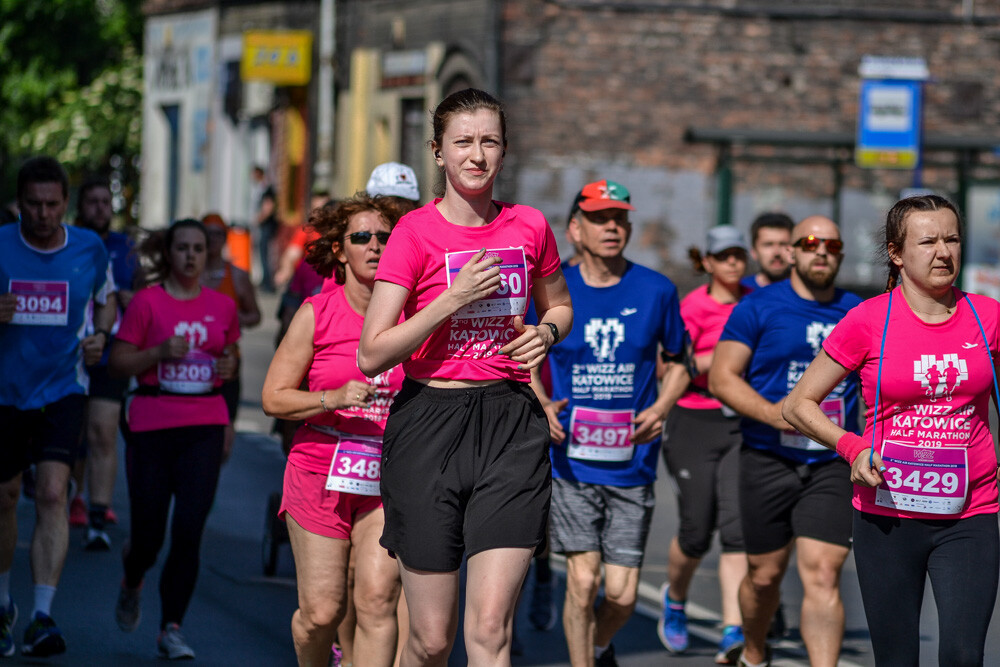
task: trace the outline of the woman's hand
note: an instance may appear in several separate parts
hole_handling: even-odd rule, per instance
[[[181,359],[187,354],[190,348],[189,344],[186,338],[182,336],[172,336],[162,343],[158,348],[159,357],[162,359]]]
[[[327,391],[325,402],[327,410],[358,408],[365,408],[375,393],[375,386],[367,383],[355,380],[350,380],[337,390]]]
[[[885,470],[882,460],[878,452],[874,452],[872,457],[872,448],[866,448],[857,455],[851,467],[851,481],[860,486],[871,488],[881,485],[885,480],[880,471]],[[871,465],[869,462],[871,456]]]
[[[513,321],[514,328],[520,335],[499,350],[499,354],[507,356],[519,364],[521,369],[530,369],[539,365],[545,357],[549,349],[554,343],[554,337],[548,326],[541,326],[525,325],[522,316],[514,316]]]
[[[225,380],[230,380],[236,376],[239,363],[238,348],[235,342],[225,346],[223,352],[223,356],[216,360],[216,372],[220,379]]]
[[[452,281],[448,291],[456,303],[456,310],[485,297],[496,291],[501,284],[499,264],[502,260],[496,255],[484,258],[486,251],[484,247],[476,252],[462,268]]]

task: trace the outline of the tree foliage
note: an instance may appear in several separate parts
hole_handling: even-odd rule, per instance
[[[4,183],[9,183],[16,169],[15,161],[28,154],[44,152],[57,156],[73,174],[107,166],[113,155],[130,160],[138,151],[138,124],[141,119],[141,43],[143,24],[139,0],[0,0],[0,168]]]

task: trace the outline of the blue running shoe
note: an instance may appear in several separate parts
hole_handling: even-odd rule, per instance
[[[657,633],[663,646],[672,653],[680,653],[685,651],[689,644],[689,638],[686,615],[683,602],[672,601],[669,597],[669,587],[665,583],[661,590],[661,597],[663,605],[661,616],[657,624]]]
[[[13,629],[16,623],[18,616],[18,610],[11,597],[8,607],[3,609],[0,613],[0,655],[7,657],[13,656],[16,649],[13,634]]]
[[[715,664],[726,665],[736,665],[744,647],[744,636],[741,626],[730,625],[723,628],[723,633],[715,659]]]
[[[22,655],[44,657],[64,653],[66,649],[65,639],[51,617],[39,611],[35,613],[34,617],[25,632],[22,648]]]

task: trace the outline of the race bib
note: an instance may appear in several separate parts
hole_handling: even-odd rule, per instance
[[[883,473],[885,483],[876,488],[876,505],[893,509],[943,515],[953,515],[961,512],[965,504],[968,486],[967,448],[962,447],[924,448],[886,440],[882,445],[881,458],[887,470]]]
[[[526,312],[528,293],[528,271],[523,247],[516,248],[488,249],[484,258],[493,256],[500,257],[500,287],[493,293],[460,309],[453,315],[453,319],[466,319],[488,317],[505,317],[522,315]],[[446,253],[445,257],[448,287],[462,268],[479,250]]]
[[[634,453],[634,445],[630,440],[633,430],[634,410],[608,410],[580,407],[574,407],[571,414],[570,425],[570,435],[567,455],[571,458],[595,461],[613,461],[618,462],[631,460]]]
[[[190,350],[186,356],[180,359],[162,361],[158,364],[157,371],[158,382],[161,389],[174,393],[185,394],[204,394],[210,392],[214,388],[217,376],[215,369],[215,358],[200,350]]]
[[[810,439],[797,431],[781,431],[780,436],[780,444],[785,447],[803,450],[816,451],[828,450],[823,445]],[[844,398],[833,398],[822,401],[819,406],[825,415],[836,425],[844,429],[845,419],[845,403]]]
[[[67,281],[35,281],[10,279],[9,284],[9,291],[16,296],[15,312],[11,324],[42,326],[64,326],[68,324],[69,286]]]
[[[380,475],[382,444],[382,439],[375,436],[362,436],[340,433],[337,448],[332,459],[325,486],[326,490],[369,496],[380,496]]]

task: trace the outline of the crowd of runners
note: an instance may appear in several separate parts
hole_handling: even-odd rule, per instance
[[[988,418],[1000,344],[1000,302],[957,290],[963,225],[958,208],[936,194],[904,198],[887,213],[883,249],[889,279],[885,294],[866,301],[834,285],[846,248],[834,220],[764,213],[746,235],[731,225],[712,228],[690,259],[708,281],[682,298],[668,277],[625,258],[636,207],[626,186],[606,179],[582,184],[565,220],[546,220],[537,209],[492,198],[509,142],[501,102],[473,88],[446,97],[433,113],[431,151],[440,172],[437,198],[421,207],[414,171],[393,162],[377,168],[363,193],[313,208],[305,231],[276,277],[290,287],[282,301],[283,333],[263,385],[264,412],[289,423],[280,516],[287,524],[296,568],[299,607],[289,622],[300,665],[446,665],[458,630],[461,568],[465,569],[464,640],[470,665],[510,665],[515,611],[532,568],[530,623],[547,631],[561,618],[571,665],[617,665],[614,638],[634,612],[655,501],[654,484],[661,455],[677,491],[678,531],[672,538],[657,633],[666,650],[679,655],[689,648],[686,600],[695,573],[718,532],[722,632],[715,662],[749,667],[770,664],[769,630],[781,617],[781,581],[794,556],[804,590],[799,626],[811,665],[836,666],[845,628],[840,576],[852,546],[877,665],[917,665],[921,598],[929,575],[938,608],[941,665],[981,665],[1000,572],[996,455]],[[159,587],[158,654],[167,659],[195,657],[180,630],[197,580],[201,539],[223,463],[231,451],[240,392],[240,331],[262,320],[252,281],[224,257],[227,223],[217,214],[177,221],[134,247],[127,236],[111,231],[111,189],[107,181],[87,180],[78,193],[78,225],[67,225],[68,179],[58,161],[43,157],[26,161],[17,177],[18,222],[0,227],[0,426],[9,441],[0,463],[0,656],[15,654],[18,607],[10,596],[19,497],[30,469],[36,517],[30,542],[34,598],[20,647],[22,654],[41,657],[66,652],[66,641],[50,615],[73,524],[85,526],[84,548],[109,551],[117,434],[124,436],[130,527],[114,615],[123,632],[139,627],[144,578],[170,535]],[[566,599],[555,601],[550,553],[565,557]],[[553,229],[563,227],[574,256],[560,259]],[[751,257],[760,271],[746,276]]]

